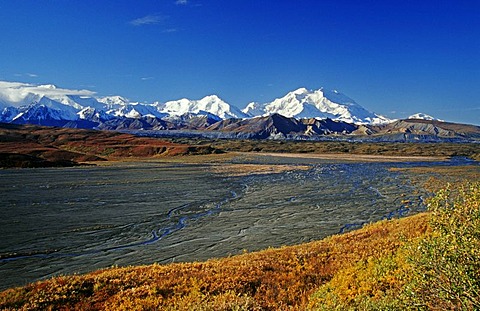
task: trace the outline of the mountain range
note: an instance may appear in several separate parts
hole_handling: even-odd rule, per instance
[[[332,137],[336,139],[367,136],[372,139],[377,136],[388,137],[395,140],[429,140],[444,139],[477,140],[480,136],[479,126],[462,126],[463,132],[452,130],[452,126],[423,113],[418,113],[405,120],[393,120],[369,111],[342,93],[323,89],[311,90],[300,88],[288,93],[284,96],[267,103],[251,102],[242,110],[228,104],[216,95],[207,96],[199,100],[181,99],[163,103],[159,102],[147,103],[133,102],[121,96],[98,97],[92,91],[63,89],[51,84],[38,85],[16,82],[0,81],[0,123],[31,124],[65,127],[109,130],[160,131],[169,130],[169,135],[181,130],[184,134],[233,138],[265,138],[310,139]]]
[[[329,91],[322,89],[310,91],[305,88],[300,88],[270,102],[264,103],[251,102],[242,110],[228,104],[216,95],[207,96],[199,100],[181,99],[163,103],[155,102],[149,104],[136,102],[132,102],[121,96],[97,97],[93,92],[85,90],[71,90],[58,88],[54,85],[36,85],[12,82],[0,82],[0,120],[4,122],[31,123],[48,123],[48,120],[55,121],[71,121],[84,120],[96,122],[120,118],[138,119],[148,117],[171,120],[187,115],[194,116],[207,116],[219,119],[242,118],[242,119],[276,114],[299,119],[306,118],[329,119],[359,124],[374,124],[389,123],[389,119],[366,110],[352,99],[336,91]]]

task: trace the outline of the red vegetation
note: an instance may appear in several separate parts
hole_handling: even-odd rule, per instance
[[[209,154],[219,151],[209,146],[192,146],[169,142],[153,138],[141,138],[129,134],[105,131],[85,130],[24,125],[0,124],[0,167],[15,167],[70,166],[77,165],[82,162],[117,160],[128,157],[134,157],[143,158],[147,157],[198,154]]]

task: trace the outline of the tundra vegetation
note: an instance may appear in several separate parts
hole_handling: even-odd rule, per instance
[[[407,241],[392,253],[384,252],[378,257],[372,256],[349,267],[345,267],[336,273],[331,280],[319,287],[310,298],[309,307],[315,310],[464,310],[478,310],[480,306],[480,183],[476,181],[454,185],[448,184],[428,200],[429,211],[426,215],[427,230],[415,238]]]

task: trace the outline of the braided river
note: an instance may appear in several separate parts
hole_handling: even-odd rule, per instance
[[[152,162],[124,162],[109,166],[89,166],[69,168],[15,169],[0,169],[0,290],[59,275],[87,272],[107,267],[204,260],[273,247],[303,243],[358,228],[367,223],[389,218],[400,217],[426,210],[422,200],[429,194],[411,182],[409,174],[388,170],[395,167],[472,164],[467,159],[414,163],[369,162],[361,163],[344,161],[266,156],[239,157],[230,159],[228,165],[254,164],[259,165],[288,165],[291,169],[253,174],[236,174],[220,173],[214,169],[225,165],[220,163],[187,164]]]

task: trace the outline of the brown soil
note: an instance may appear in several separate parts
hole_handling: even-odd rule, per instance
[[[170,142],[153,138],[141,138],[128,134],[105,131],[85,130],[24,125],[0,124],[0,167],[37,167],[70,166],[79,165],[79,163],[118,160],[134,157],[141,158],[148,158],[168,156],[217,153],[217,150],[207,145],[199,145],[195,146]]]

